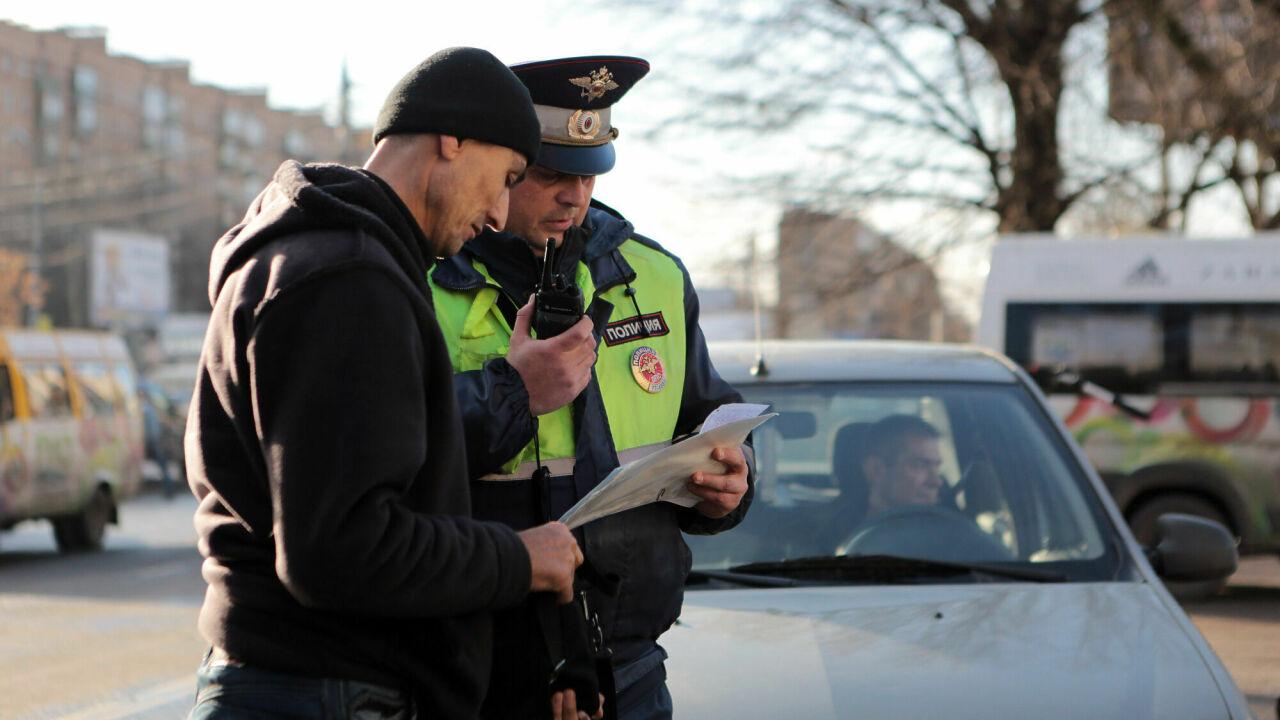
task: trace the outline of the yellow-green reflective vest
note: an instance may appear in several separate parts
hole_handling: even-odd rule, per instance
[[[587,299],[598,297],[614,306],[599,346],[595,372],[608,418],[614,449],[618,452],[671,441],[681,404],[686,364],[686,337],[683,272],[670,255],[628,239],[617,249],[634,271],[635,306],[625,294],[626,286],[621,283],[598,292],[585,263],[577,264],[576,281]],[[479,369],[486,361],[507,355],[512,330],[498,305],[499,286],[482,262],[471,260],[472,267],[485,278],[485,287],[451,291],[431,282],[437,316],[448,346],[455,373]],[[576,457],[571,404],[539,418],[538,447],[542,460]],[[521,453],[503,464],[500,473],[511,474],[523,463],[536,459],[532,441]],[[640,321],[649,331],[648,338],[638,331]],[[644,317],[638,319],[635,305]]]

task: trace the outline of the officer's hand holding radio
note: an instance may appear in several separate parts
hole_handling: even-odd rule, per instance
[[[544,253],[543,275],[538,290],[517,314],[507,360],[519,373],[529,394],[531,414],[538,416],[552,412],[571,402],[583,389],[590,380],[591,368],[595,362],[597,341],[590,320],[583,315],[583,300],[580,290],[555,270],[555,240],[549,238]],[[538,339],[531,337],[531,329],[537,329]]]
[[[590,378],[591,368],[595,362],[597,341],[594,337],[592,324],[586,316],[580,319],[566,331],[545,340],[532,338],[530,331],[535,299],[531,299],[517,314],[507,360],[518,372],[528,392],[531,412],[536,416],[547,414],[568,404],[584,389]]]

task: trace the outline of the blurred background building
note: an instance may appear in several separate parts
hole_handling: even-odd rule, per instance
[[[939,289],[938,277],[925,259],[889,239],[867,229],[859,220],[792,206],[781,217],[778,234],[778,301],[774,311],[774,326],[778,338],[850,337],[961,341],[969,339],[970,329],[963,319],[948,310]]]
[[[699,286],[700,324],[708,340],[746,340],[759,338],[877,338],[966,342],[973,332],[969,322],[947,304],[930,258],[925,258],[889,238],[874,232],[854,217],[832,214],[795,204],[784,211],[779,220],[775,255],[759,258],[754,239],[744,242],[746,253],[735,261],[726,261],[719,274],[719,286]]]
[[[208,313],[207,270],[210,250],[219,236],[239,219],[250,202],[284,159],[361,163],[370,146],[369,130],[350,128],[342,102],[335,127],[319,111],[272,109],[263,90],[236,90],[192,83],[186,61],[148,62],[107,52],[105,31],[91,28],[38,31],[0,20],[0,322],[115,329],[133,335],[152,333],[173,313]],[[335,77],[335,91],[345,96],[350,84]]]

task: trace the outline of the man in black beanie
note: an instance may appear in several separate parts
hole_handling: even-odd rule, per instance
[[[436,258],[450,256],[486,225],[503,226],[509,192],[539,149],[539,126],[526,89],[499,60],[481,49],[451,48],[431,57],[402,80],[379,115],[374,151],[363,168],[286,161],[237,225],[220,238],[212,254],[209,289],[213,307],[185,436],[189,483],[200,502],[194,518],[208,587],[198,626],[212,647],[200,669],[193,718],[291,717],[296,718],[474,718],[490,675],[490,611],[519,604],[531,591],[548,591],[568,602],[581,551],[565,526],[552,522],[518,533],[500,524],[471,520],[466,461],[449,355],[436,320],[426,277]]]

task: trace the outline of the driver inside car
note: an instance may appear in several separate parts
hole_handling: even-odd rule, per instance
[[[843,502],[837,504],[846,514],[829,522],[826,542],[834,542],[837,554],[881,554],[954,561],[995,561],[1009,559],[1009,549],[954,506],[951,489],[941,474],[943,434],[930,423],[915,415],[895,414],[871,423],[851,423],[840,430],[836,439],[836,476]]]
[[[862,462],[862,469],[867,485],[867,516],[906,505],[934,505],[938,503],[939,492],[946,483],[939,472],[942,462],[940,443],[941,433],[933,425],[915,415],[897,414],[882,419],[869,428],[865,456]]]

